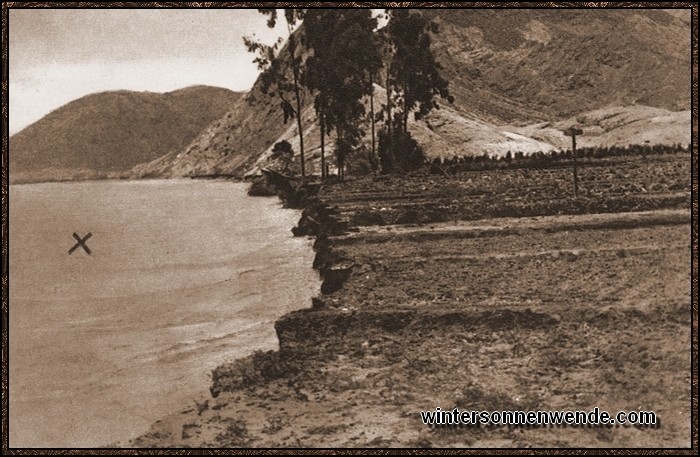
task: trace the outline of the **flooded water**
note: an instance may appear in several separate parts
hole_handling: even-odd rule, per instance
[[[309,240],[292,237],[291,230],[300,216],[297,211],[282,209],[276,198],[247,198],[245,185],[220,181],[177,180],[128,182],[106,181],[37,184],[10,186],[10,282],[9,435],[11,447],[93,447],[125,440],[143,433],[153,421],[184,406],[208,391],[211,369],[225,361],[244,356],[257,349],[277,349],[273,322],[288,311],[309,306],[320,285],[317,274],[311,269],[313,254]],[[68,252],[76,243],[73,232],[81,237],[93,233],[85,242],[92,255],[79,246],[70,256]]]

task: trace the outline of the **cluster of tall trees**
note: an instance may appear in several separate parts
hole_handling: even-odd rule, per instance
[[[261,71],[261,90],[278,98],[285,122],[296,119],[300,142],[301,174],[306,176],[305,155],[301,114],[303,87],[314,97],[314,106],[321,134],[321,161],[322,177],[326,174],[326,139],[335,136],[335,157],[340,177],[343,178],[348,156],[359,147],[364,133],[362,126],[369,115],[372,133],[372,156],[377,157],[375,121],[384,121],[378,136],[379,161],[383,172],[407,171],[423,163],[424,158],[420,146],[412,139],[408,130],[408,119],[411,112],[418,120],[438,106],[436,96],[452,102],[447,82],[440,74],[440,68],[430,48],[430,33],[437,33],[437,26],[417,12],[404,9],[386,9],[387,27],[378,31],[378,22],[369,9],[284,9],[288,36],[279,38],[274,45],[266,45],[247,37],[243,39],[248,49],[256,55],[255,61]],[[384,83],[387,93],[387,102],[377,113],[374,108],[374,82]],[[278,9],[258,9],[268,20],[268,26],[274,28],[278,19]],[[364,101],[369,96],[370,112],[366,112]],[[301,22],[304,26],[294,32]]]

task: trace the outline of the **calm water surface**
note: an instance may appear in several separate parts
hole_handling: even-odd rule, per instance
[[[259,349],[276,349],[273,321],[290,310],[308,307],[320,284],[311,266],[313,254],[309,240],[292,237],[290,229],[297,223],[299,212],[283,209],[276,199],[246,197],[246,185],[219,181],[174,180],[129,182],[107,181],[38,184],[10,186],[10,447],[67,447],[98,446],[134,437],[145,431],[152,422],[208,393],[210,371],[216,366]],[[75,243],[72,233],[94,235],[86,242],[93,255],[79,249],[68,256],[68,251]]]

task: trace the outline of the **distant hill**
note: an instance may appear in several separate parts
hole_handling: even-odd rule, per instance
[[[424,121],[411,123],[409,127],[430,157],[488,153],[529,152],[567,147],[567,139],[560,130],[573,123],[581,123],[586,133],[580,139],[580,145],[602,145],[642,143],[688,143],[690,139],[690,10],[616,9],[422,9],[422,13],[439,23],[439,32],[433,36],[433,47],[455,98],[454,104],[435,111]],[[261,94],[258,82],[224,117],[212,124],[185,148],[136,168],[136,176],[201,176],[222,174],[240,176],[265,165],[265,159],[275,142],[286,139],[299,151],[296,124],[291,121],[283,125],[279,101]],[[318,173],[319,134],[311,96],[306,93],[303,117],[306,150],[310,171]],[[377,85],[375,105],[379,106],[385,98],[384,89]]]
[[[14,183],[116,176],[129,170],[138,163],[147,162],[175,150],[181,150],[209,124],[224,115],[240,99],[240,94],[227,89],[205,86],[194,86],[167,93],[116,91],[88,95],[62,106],[11,137],[9,151],[10,181]]]

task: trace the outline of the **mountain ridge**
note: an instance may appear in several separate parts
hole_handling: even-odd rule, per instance
[[[90,94],[63,105],[10,137],[10,178],[13,183],[115,176],[125,173],[138,163],[148,162],[169,152],[183,148],[211,122],[224,115],[242,94],[227,89],[204,86],[192,86],[164,93],[117,90]]]

